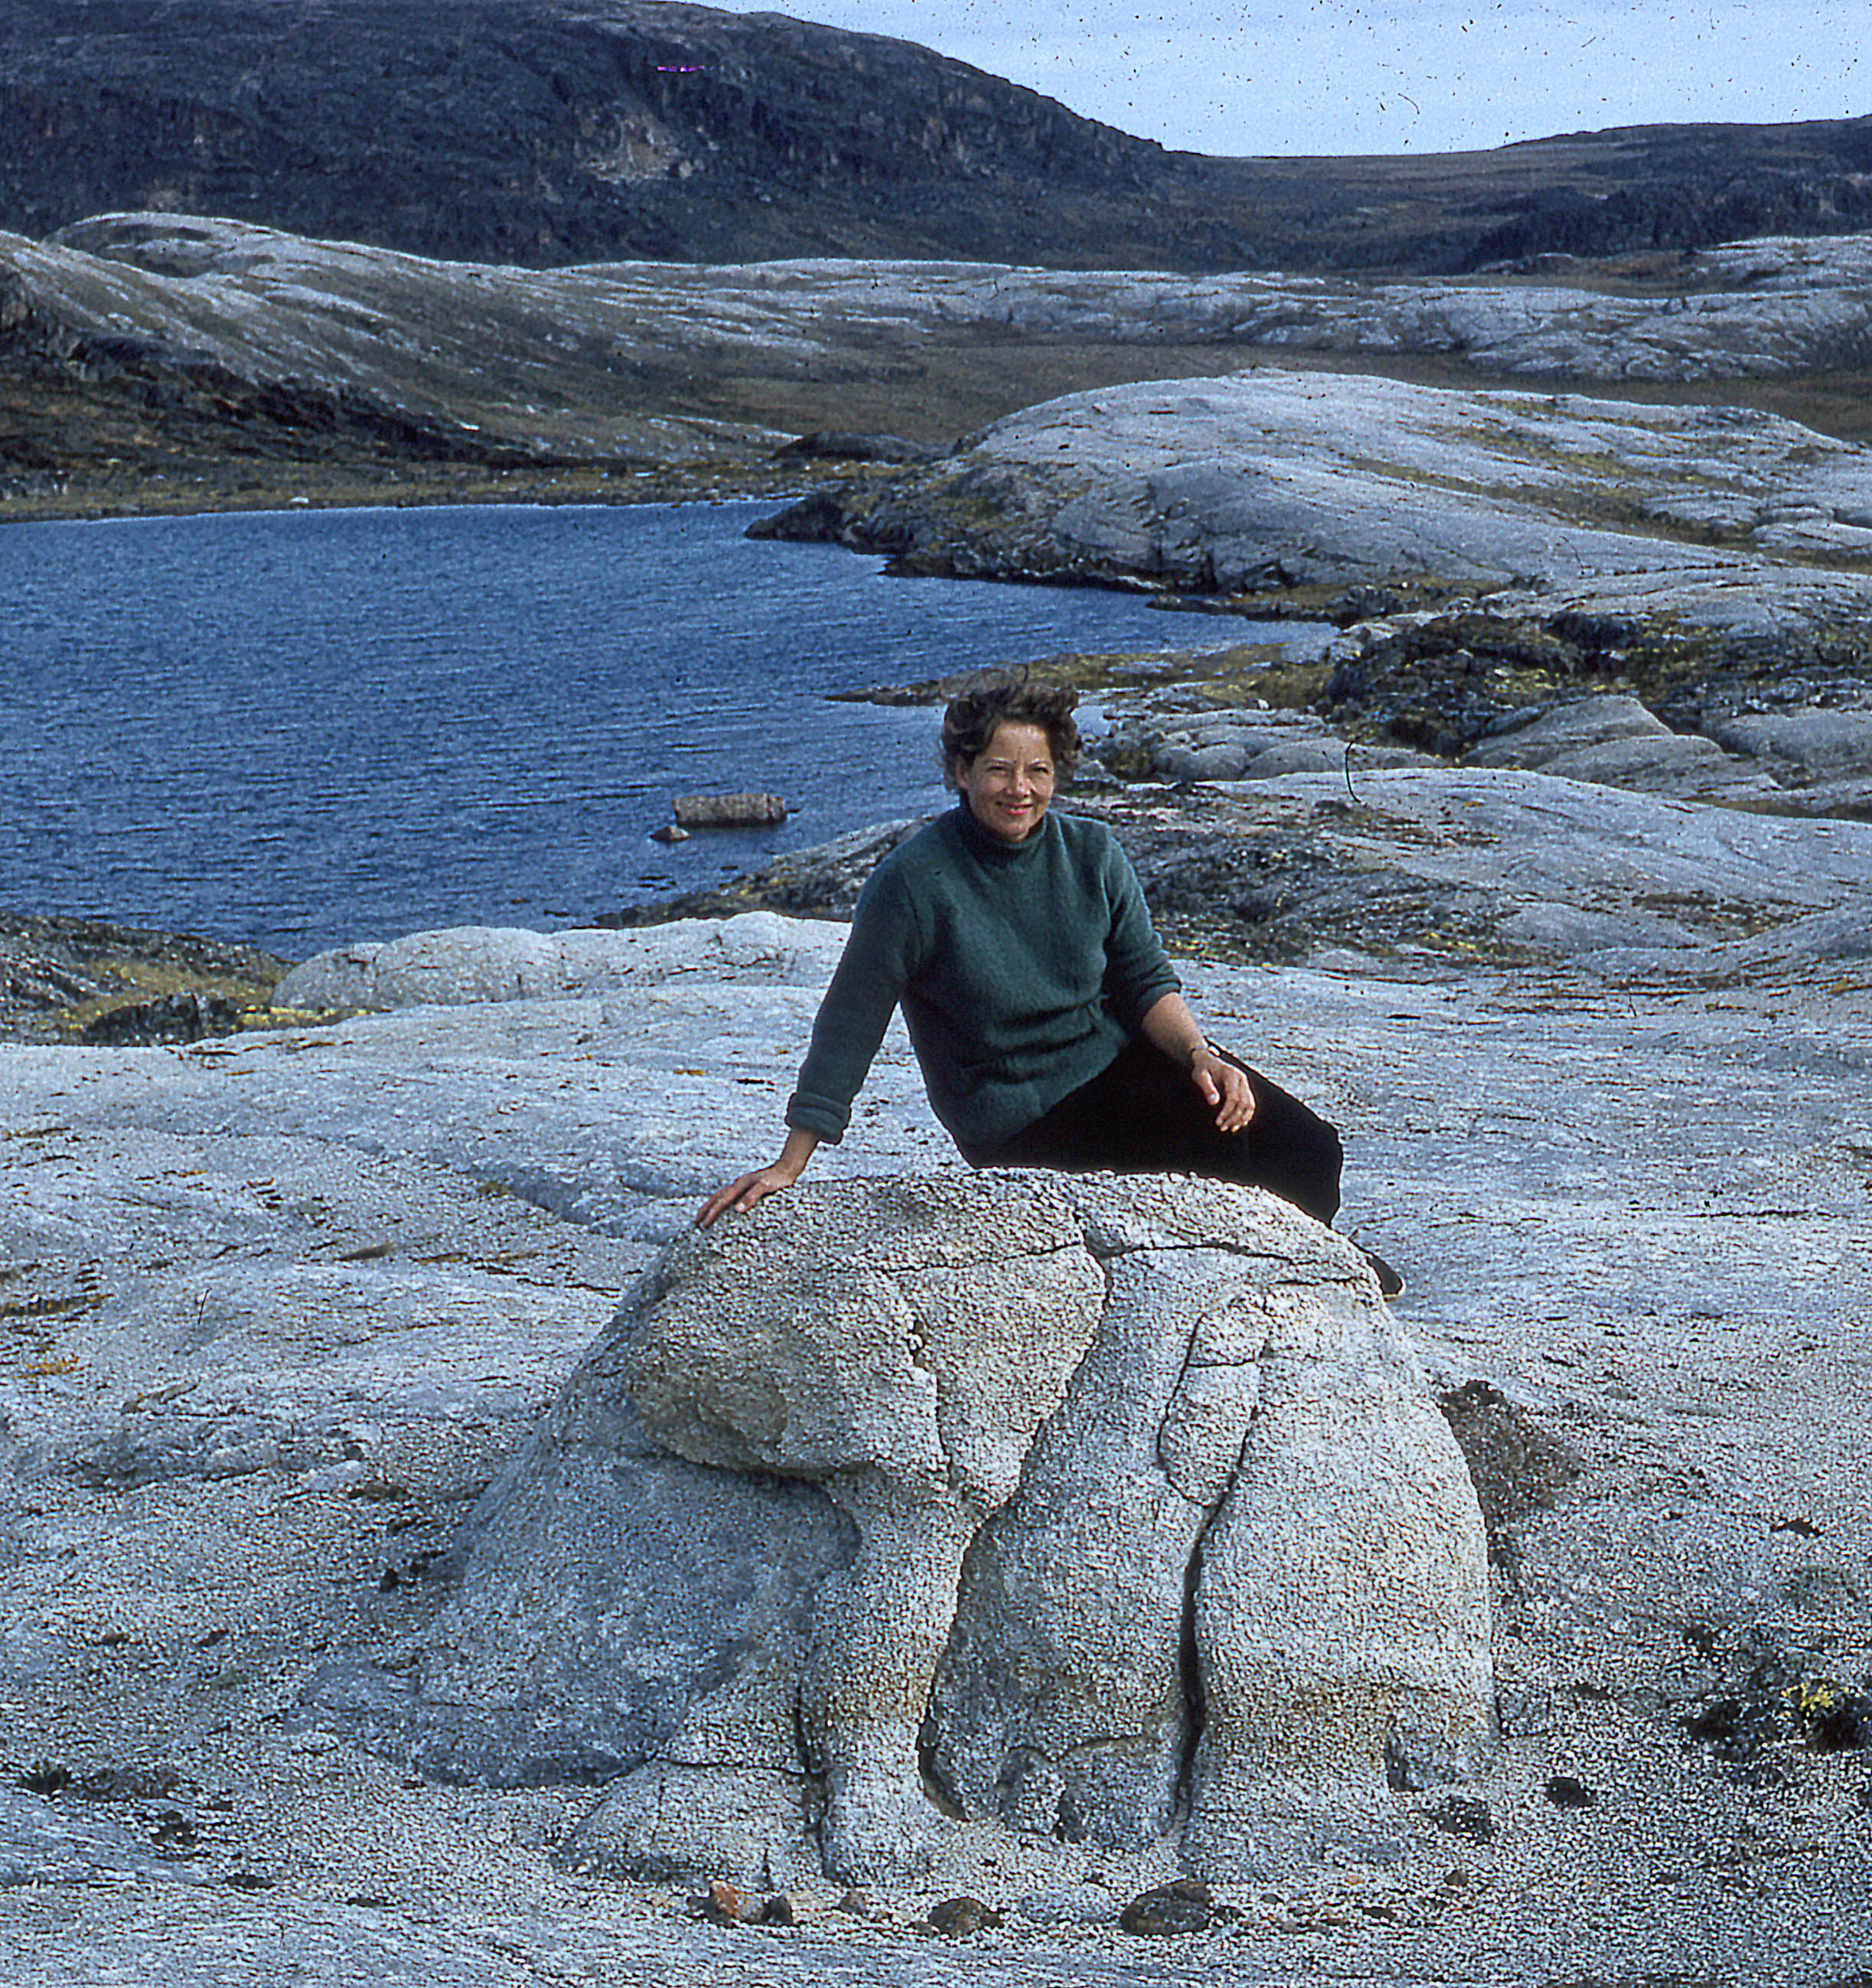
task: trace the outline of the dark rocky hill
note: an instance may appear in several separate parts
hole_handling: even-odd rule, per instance
[[[1752,234],[1837,232],[1872,219],[1872,119],[1782,127],[1693,127],[1625,130],[1433,159],[1215,160],[1174,153],[1078,117],[1042,96],[902,41],[653,0],[0,0],[0,228],[38,238],[96,212],[151,208],[217,215],[434,255],[537,267],[636,257],[725,262],[803,255],[956,257],[1080,267],[1392,269],[1447,272],[1542,255],[1692,246]]]
[[[1226,229],[1211,241],[1193,194],[1160,148],[1077,117],[1046,99],[901,41],[648,0],[0,0],[0,226],[36,235],[98,211],[153,207],[250,219],[304,233],[479,261],[537,266],[624,258],[730,260],[833,254],[1087,259],[1146,252],[1153,192],[1173,190],[1190,210],[1168,218],[1171,253],[1199,262],[1233,252]]]

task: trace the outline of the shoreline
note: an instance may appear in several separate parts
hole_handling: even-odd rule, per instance
[[[1180,961],[1473,983],[1589,971],[1694,986],[1759,982],[1765,973],[1832,972],[1853,983],[1867,953],[1854,935],[1850,894],[1872,868],[1863,782],[1835,783],[1851,806],[1809,809],[1753,762],[1669,730],[1631,696],[1575,692],[1506,735],[1519,756],[1483,755],[1475,764],[1400,746],[1373,745],[1317,716],[1291,684],[1278,703],[1251,697],[1254,685],[1280,691],[1291,671],[1241,644],[1218,654],[1210,675],[1153,677],[1123,658],[1075,658],[1112,720],[1059,804],[1109,825],[1137,870],[1164,944]],[[238,938],[79,915],[0,910],[0,1040],[50,1043],[199,1037],[301,1026],[310,1018],[274,1008],[272,992],[297,961]],[[924,816],[864,826],[765,858],[753,854],[726,879],[570,919],[520,921],[500,911],[336,945],[371,952],[437,928],[510,930],[541,942],[763,914],[844,925],[875,863]],[[88,1031],[137,1026],[140,1008],[154,1034],[115,1037]],[[941,691],[940,682],[886,693],[892,702]]]
[[[228,465],[226,482],[214,487],[183,490],[181,482],[206,479],[184,472],[174,480],[128,473],[50,495],[9,495],[0,481],[0,527],[9,523],[98,522],[313,509],[432,508],[474,505],[608,505],[795,501],[847,478],[821,463],[810,478],[802,478],[798,463],[768,465],[702,460],[654,468],[491,468],[478,465],[323,469],[311,465],[279,476],[259,477],[250,465]]]
[[[152,1009],[154,1021],[171,1004],[170,1028],[185,1030],[190,1002],[199,1023],[211,1002],[218,1021],[265,1011],[272,990],[295,963],[244,941],[120,924],[96,916],[0,911],[0,1042],[68,1046],[84,1041],[86,1030],[111,1014],[140,1006]]]

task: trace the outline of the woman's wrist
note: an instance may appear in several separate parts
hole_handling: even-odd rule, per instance
[[[819,1136],[802,1128],[793,1127],[789,1128],[780,1153],[770,1169],[787,1175],[790,1181],[796,1181],[805,1169],[820,1144]]]

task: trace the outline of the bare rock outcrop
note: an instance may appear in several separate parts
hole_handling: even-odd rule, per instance
[[[564,1853],[573,1865],[642,1878],[905,1880],[979,1854],[999,1831],[1124,1850],[1167,1838],[1187,1868],[1211,1878],[1307,1860],[1368,1832],[1394,1796],[1477,1771],[1492,1741],[1493,1697],[1486,1540],[1471,1480],[1410,1348],[1349,1246],[1268,1195],[1217,1183],[994,1175],[828,1182],[672,1246],[570,1378],[528,1448],[482,1502],[458,1592],[431,1638],[412,1691],[329,1677],[314,1702],[440,1776],[514,1784],[581,1773],[611,1784]]]
[[[1791,710],[1743,712],[1720,720],[1711,729],[1715,742],[1727,751],[1750,756],[1772,770],[1775,778],[1797,795],[1809,812],[1872,816],[1872,703],[1861,702]]]
[[[1425,977],[1190,962],[1192,996],[1346,1128],[1364,1232],[1410,1268],[1409,1331],[1469,1458],[1491,1538],[1498,1739],[1478,1781],[1382,1795],[1396,1859],[1217,1886],[1213,1933],[1176,1946],[1132,1940],[1119,1908],[1173,1875],[1181,1838],[1132,1855],[952,1821],[940,1834],[993,1844],[989,1877],[873,1888],[874,1918],[835,1911],[843,1887],[801,1882],[798,1925],[754,1931],[695,1921],[680,1885],[589,1878],[553,1861],[574,1829],[597,1861],[610,1760],[550,1759],[574,1726],[530,1666],[526,1607],[570,1655],[563,1700],[626,1604],[663,1656],[605,1715],[674,1730],[700,1680],[735,1701],[709,1621],[773,1624],[790,1604],[774,1564],[835,1570],[853,1546],[819,1485],[689,1463],[593,1407],[556,1469],[595,1547],[571,1583],[550,1554],[482,1642],[486,1699],[430,1704],[439,1767],[451,1715],[461,1782],[412,1775],[391,1716],[438,1649],[435,1616],[472,1602],[449,1558],[468,1506],[516,1456],[636,1277],[769,1129],[818,989],[727,958],[710,928],[613,935],[655,962],[630,993],[417,1008],[172,1050],[0,1044],[8,1107],[0,1134],[0,1683],[13,1774],[63,1791],[0,1804],[0,1976],[21,1988],[271,1981],[289,1953],[310,1980],[381,1984],[596,1980],[727,1984],[1138,1983],[1247,1974],[1380,1983],[1849,1980],[1872,1949],[1872,1847],[1867,1835],[1872,1406],[1864,1124],[1872,998],[1864,906],[1872,827],[1683,806],[1528,773],[1378,776],[1396,850],[1535,892],[1523,915],[1572,915],[1658,952],[1616,984],[1484,965]],[[878,1060],[862,1136],[823,1156],[825,1181],[866,1172],[959,1178],[899,1036]],[[295,1716],[313,1672],[344,1662],[381,1664],[371,1751]],[[1682,918],[1688,889],[1743,931],[1718,992],[1687,942],[1641,942],[1647,919]],[[959,1890],[1006,1917],[1004,1931],[955,1943],[928,1936],[931,1906]],[[675,1763],[663,1826],[675,1824],[752,1777]],[[494,1739],[533,1777],[497,1789],[467,1777],[499,1706],[538,1709]],[[1378,832],[1329,813],[1329,779],[1302,775],[1293,843]],[[790,1843],[812,1877],[801,1776],[770,1784],[802,1795],[788,1834],[740,1818],[750,1868]],[[1784,933],[1832,921],[1841,951],[1790,970]],[[824,979],[838,935],[829,925],[793,930]],[[544,1526],[555,1483],[544,1464],[526,1480]],[[518,1567],[527,1536],[513,1502],[502,1519]],[[1037,1814],[1048,1777],[1022,1762]]]
[[[580,928],[551,935],[516,928],[462,928],[418,932],[389,941],[364,941],[322,953],[290,970],[279,982],[273,997],[280,1009],[331,1012],[369,1011],[630,990],[713,965],[780,981],[814,980],[824,972],[824,948],[813,935],[763,910],[725,920],[709,928],[699,942],[694,931],[664,928],[626,938],[601,929]]]
[[[1526,711],[1526,723],[1505,725],[1464,755],[1465,766],[1518,768],[1676,799],[1723,805],[1772,808],[1783,800],[1782,790],[1767,773],[1742,759],[1732,756],[1711,738],[1674,732],[1639,700],[1628,695],[1602,695]]]
[[[1234,594],[1410,585],[1455,593],[1543,593],[1580,613],[1602,593],[1631,615],[1677,614],[1687,624],[1733,635],[1779,633],[1801,622],[1864,623],[1872,591],[1857,566],[1872,545],[1864,452],[1777,417],[1730,407],[1655,406],[1563,395],[1427,388],[1387,379],[1255,371],[1205,380],[1149,382],[1062,397],[1000,421],[946,460],[844,499],[841,543],[895,555],[910,570],[1151,586],[1165,591]]]
[[[1604,693],[1502,708],[1481,722],[1482,736],[1461,756],[1463,766],[1522,769],[1681,800],[1792,812],[1809,811],[1757,762],[1746,740],[1782,737],[1817,753],[1825,745],[1847,764],[1857,738],[1852,714],[1829,714],[1834,722],[1823,729],[1787,718],[1762,729],[1735,727],[1735,752],[1701,734],[1675,732],[1635,696]],[[1171,783],[1262,782],[1301,773],[1350,776],[1355,761],[1359,776],[1390,768],[1435,765],[1429,756],[1407,746],[1355,742],[1333,729],[1315,712],[1248,709],[1122,722],[1094,745],[1095,754],[1109,765]],[[1854,792],[1849,780],[1826,782],[1820,798],[1836,802]],[[1872,758],[1872,738],[1862,749]]]

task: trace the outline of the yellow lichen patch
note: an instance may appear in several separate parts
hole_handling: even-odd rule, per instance
[[[0,1321],[17,1328],[26,1322],[68,1315],[100,1307],[105,1300],[100,1295],[88,1294],[60,1299],[44,1297],[0,1303]]]

